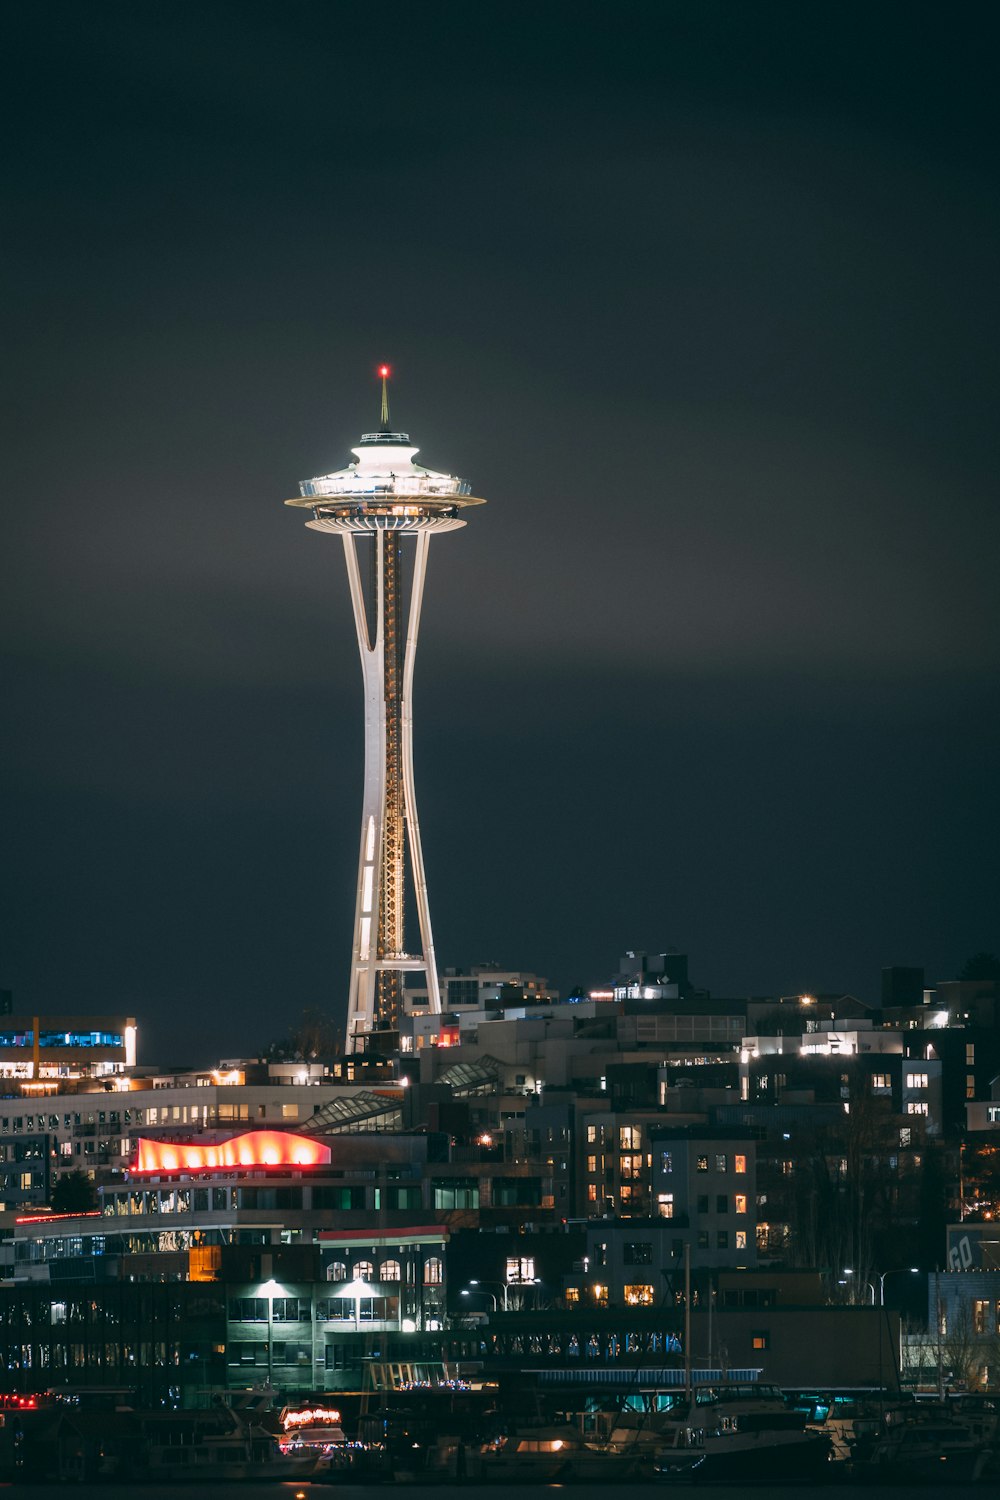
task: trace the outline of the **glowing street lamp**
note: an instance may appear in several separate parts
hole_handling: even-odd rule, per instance
[[[355,1314],[355,1326],[358,1330],[360,1326],[360,1306],[362,1297],[374,1297],[377,1292],[377,1288],[360,1278],[356,1278],[343,1287],[343,1292],[353,1298]]]
[[[871,1293],[871,1305],[874,1306],[876,1302],[875,1286],[870,1282],[865,1281],[859,1284],[865,1288]],[[844,1277],[853,1277],[855,1273],[853,1268],[844,1268]]]
[[[482,1282],[477,1279],[470,1279],[470,1287],[493,1286],[502,1289],[503,1297],[503,1308],[505,1312],[509,1311],[509,1303],[508,1294],[510,1289],[542,1284],[540,1276],[512,1281],[492,1281]],[[487,1292],[493,1302],[495,1312],[497,1309],[497,1299],[492,1292]],[[464,1291],[461,1295],[469,1295]]]
[[[885,1281],[888,1276],[905,1273],[914,1274],[919,1274],[919,1268],[915,1267],[904,1267],[900,1268],[893,1268],[883,1273],[879,1276],[880,1299],[880,1306],[884,1307],[885,1303],[884,1288]]]

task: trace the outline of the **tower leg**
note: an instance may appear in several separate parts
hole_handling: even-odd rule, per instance
[[[358,877],[349,992],[346,1051],[355,1051],[358,1039],[374,1029],[377,972],[377,945],[381,883],[380,876],[384,794],[382,770],[384,761],[384,707],[382,654],[377,616],[375,643],[370,640],[367,612],[355,536],[344,533],[345,558],[363,672],[365,720],[365,763]]]
[[[368,1032],[398,1029],[402,1007],[405,970],[417,969],[425,972],[430,1011],[440,1013],[440,997],[414,788],[412,699],[414,664],[430,537],[418,532],[412,587],[404,639],[402,628],[404,608],[399,534],[378,530],[372,536],[372,577],[375,641],[371,634],[355,534],[344,534],[345,555],[363,673],[365,702],[365,773],[347,1031],[347,1051],[357,1050]],[[412,876],[420,935],[420,955],[405,956],[404,918],[407,858]]]
[[[429,909],[427,885],[416,806],[413,755],[413,675],[420,616],[430,542],[430,534],[418,533],[404,660],[401,711],[402,759],[407,826],[422,952],[425,966],[429,1008],[432,1013],[440,1013],[441,1008],[438,976]]]

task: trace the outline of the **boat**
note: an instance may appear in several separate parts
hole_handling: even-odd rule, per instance
[[[526,1426],[515,1432],[497,1437],[481,1445],[468,1477],[490,1482],[560,1483],[570,1481],[590,1483],[621,1482],[651,1476],[651,1466],[646,1455],[635,1448],[623,1452],[610,1444],[588,1442],[576,1428],[567,1424]]]
[[[714,1483],[816,1483],[829,1476],[832,1444],[827,1434],[806,1429],[804,1413],[791,1411],[777,1387],[748,1385],[698,1393],[695,1403],[679,1410],[675,1422],[661,1426],[653,1465],[656,1476],[662,1480]]]
[[[316,1454],[282,1453],[278,1436],[257,1422],[241,1420],[233,1410],[223,1407],[212,1413],[160,1413],[143,1419],[148,1465],[142,1477],[150,1481],[172,1483],[262,1480],[291,1480],[308,1477],[316,1466]]]
[[[980,1436],[961,1421],[947,1416],[890,1423],[863,1456],[857,1456],[850,1464],[851,1480],[856,1483],[918,1484],[975,1483],[990,1477],[993,1453]]]

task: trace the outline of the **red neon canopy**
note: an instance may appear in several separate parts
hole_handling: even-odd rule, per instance
[[[258,1129],[216,1144],[179,1144],[144,1138],[139,1138],[136,1159],[130,1170],[137,1173],[195,1172],[237,1167],[272,1166],[309,1166],[330,1164],[331,1148],[315,1140],[287,1132]]]

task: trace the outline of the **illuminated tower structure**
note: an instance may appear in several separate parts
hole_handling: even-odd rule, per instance
[[[380,430],[364,434],[353,452],[356,460],[345,468],[300,484],[301,496],[285,503],[312,511],[309,528],[342,536],[363,674],[365,706],[365,771],[347,1027],[347,1052],[360,1050],[368,1033],[398,1028],[406,972],[424,973],[430,1011],[440,1012],[440,997],[415,796],[413,761],[413,671],[431,536],[463,527],[462,509],[485,502],[470,495],[470,487],[459,478],[418,466],[408,434],[390,428],[387,388],[388,367],[381,366],[382,402]],[[420,949],[410,953],[403,938],[407,881],[415,899]],[[412,570],[405,567],[404,544],[413,540]]]

